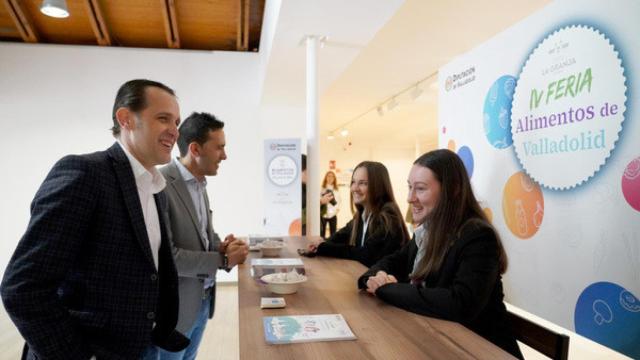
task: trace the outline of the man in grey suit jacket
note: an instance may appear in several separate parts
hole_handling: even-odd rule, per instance
[[[220,162],[226,159],[225,146],[224,123],[207,113],[193,113],[184,121],[179,130],[180,134],[178,145],[181,156],[160,170],[167,181],[166,193],[169,205],[170,237],[173,243],[175,260],[179,278],[180,309],[177,329],[191,339],[191,345],[182,352],[171,353],[158,349],[158,354],[144,359],[195,359],[200,342],[208,319],[213,317],[215,301],[215,278],[217,269],[227,270],[244,261],[248,253],[248,245],[229,234],[223,243],[217,234],[213,231],[209,201],[206,190],[206,176],[215,176]]]

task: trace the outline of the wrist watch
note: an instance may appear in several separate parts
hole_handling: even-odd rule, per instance
[[[228,258],[227,254],[222,254],[223,258],[223,262],[221,268],[227,270],[229,269]]]

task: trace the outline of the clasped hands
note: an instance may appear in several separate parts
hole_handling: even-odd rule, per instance
[[[378,271],[375,276],[369,277],[366,283],[367,288],[366,291],[370,293],[375,295],[375,291],[380,287],[387,284],[394,283],[398,282],[396,278],[392,275],[388,274],[383,271]]]
[[[323,241],[324,243],[324,239],[320,238],[313,238],[315,239],[310,239],[307,246],[307,250],[314,253],[318,251],[317,250],[319,246]]]
[[[246,259],[249,252],[249,247],[244,241],[237,238],[232,234],[230,234],[225,237],[225,239],[220,245],[218,250],[222,254],[226,254],[228,261],[228,265],[229,269],[238,264],[242,264]]]

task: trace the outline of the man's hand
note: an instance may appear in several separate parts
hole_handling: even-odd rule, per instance
[[[367,284],[367,292],[374,294],[377,289],[382,286],[391,283],[398,283],[397,279],[392,275],[390,275],[383,271],[378,271],[375,276],[371,276],[367,281],[366,286]]]
[[[238,239],[232,234],[230,234],[226,236],[224,241],[220,243],[218,250],[219,252],[223,254],[226,253],[226,250],[228,246],[231,242],[238,241],[242,241]]]
[[[228,259],[228,265],[229,269],[238,264],[244,263],[249,252],[249,248],[247,244],[240,240],[234,237],[232,233],[226,237],[224,242],[220,244],[221,252],[226,254]],[[224,252],[222,250],[224,246]]]

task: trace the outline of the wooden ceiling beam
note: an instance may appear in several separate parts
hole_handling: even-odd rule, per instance
[[[33,25],[29,19],[25,14],[25,11],[21,8],[19,0],[3,0],[4,3],[22,38],[24,42],[33,43],[39,42],[38,34],[35,30]]]
[[[180,48],[180,42],[177,22],[177,18],[175,4],[175,0],[160,0],[163,12],[163,16],[165,27],[166,34],[167,44],[169,48]]]
[[[245,30],[244,22],[245,18],[244,14],[245,8],[245,0],[238,0],[238,4],[237,9],[238,7],[237,18],[236,47],[236,51],[244,51],[247,49],[243,48],[244,42],[244,28]]]
[[[111,37],[103,15],[99,5],[98,0],[84,0],[87,10],[92,28],[97,40],[98,44],[102,46],[111,46]]]
[[[244,27],[243,32],[243,50],[247,52],[249,45],[250,22],[250,4],[251,0],[244,0],[244,11],[243,16],[244,18],[243,23]]]

